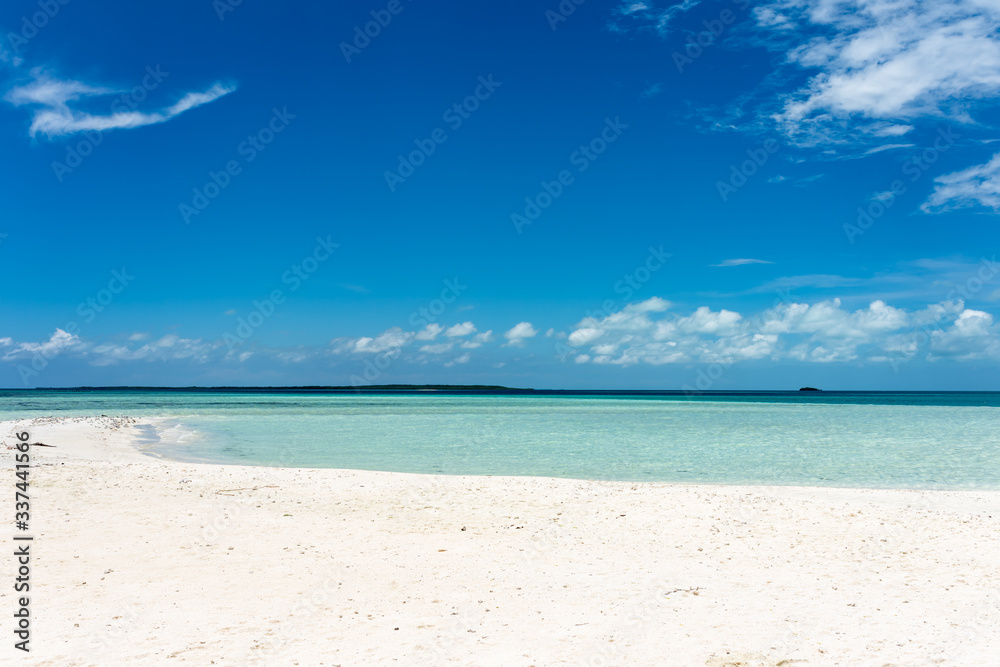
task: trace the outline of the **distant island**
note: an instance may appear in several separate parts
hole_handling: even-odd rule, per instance
[[[671,396],[691,399],[693,394],[704,396],[745,396],[790,394],[795,390],[741,390],[693,392],[689,390],[675,389],[666,390],[660,389],[551,389],[515,388],[498,385],[400,384],[374,384],[368,385],[232,386],[90,386],[68,387],[41,387],[25,389],[0,388],[0,391],[17,391],[83,393],[169,393],[268,394],[411,394],[421,393],[517,395],[552,396]],[[801,387],[798,391],[822,391],[816,387]]]
[[[263,393],[311,393],[396,392],[485,392],[528,393],[536,390],[528,388],[513,388],[496,385],[386,384],[381,385],[335,386],[312,385],[306,386],[199,386],[173,387],[139,386],[97,386],[37,388],[43,391],[86,392],[112,392],[117,391],[150,392]]]

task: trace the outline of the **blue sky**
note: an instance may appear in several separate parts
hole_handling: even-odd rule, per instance
[[[7,2],[0,11],[0,140],[4,214],[0,222],[0,386],[480,383],[559,388],[774,389],[813,385],[833,389],[998,389],[1000,268],[996,263],[1000,164],[995,127],[1000,89],[1000,10],[969,0],[941,3],[904,0],[629,3],[597,1],[440,6],[411,2],[300,3],[197,1],[147,3]]]

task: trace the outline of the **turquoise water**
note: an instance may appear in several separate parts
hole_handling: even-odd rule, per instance
[[[727,484],[768,484],[886,488],[1000,489],[1000,394],[864,394],[800,393],[688,396],[680,395],[392,395],[271,393],[0,391],[0,419],[55,415],[126,415],[161,418],[157,430],[146,432],[149,450],[167,458],[237,464],[343,468],[427,473],[552,476],[589,479]]]

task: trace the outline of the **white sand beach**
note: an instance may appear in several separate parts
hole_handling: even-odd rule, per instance
[[[541,478],[455,477],[336,470],[288,469],[191,464],[156,459],[137,450],[131,419],[67,418],[2,422],[0,436],[11,446],[14,432],[27,428],[33,441],[55,446],[31,448],[32,633],[29,656],[13,649],[14,558],[6,557],[0,599],[6,645],[0,655],[34,665],[186,664],[207,665],[493,665],[848,666],[995,665],[1000,663],[1000,500],[998,492],[942,492],[616,483]],[[8,516],[5,552],[13,552],[14,450],[0,446],[7,477]]]

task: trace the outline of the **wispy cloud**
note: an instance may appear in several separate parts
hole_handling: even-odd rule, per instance
[[[809,275],[786,276],[771,281],[752,289],[747,293],[771,293],[783,290],[802,288],[815,288],[824,289],[828,288],[858,286],[865,284],[865,279],[826,274],[807,274]]]
[[[867,132],[875,137],[898,136],[909,131],[911,119],[950,117],[967,121],[973,101],[994,97],[1000,92],[1000,38],[997,33],[1000,6],[972,0],[936,3],[913,0],[870,0],[802,2],[790,3],[783,0],[765,5],[797,25],[803,43],[787,50],[787,62],[796,67],[817,72],[803,88],[787,96],[774,118],[790,137],[804,143],[823,142],[856,132]],[[826,34],[816,36],[813,28],[822,28]]]
[[[125,91],[72,80],[60,79],[37,67],[31,73],[32,81],[11,88],[4,97],[7,102],[18,107],[25,106],[34,107],[29,133],[33,137],[40,134],[50,138],[89,131],[103,131],[134,128],[166,122],[186,111],[211,102],[234,91],[236,86],[217,82],[205,91],[186,93],[175,103],[165,108],[151,112],[110,110],[105,114],[94,114],[75,107],[80,103],[89,99],[121,94]]]
[[[662,84],[658,82],[650,85],[646,88],[640,93],[640,97],[644,99],[648,99],[660,94],[662,91]]]
[[[773,184],[786,183],[794,187],[806,187],[825,178],[825,174],[820,173],[798,178],[791,178],[781,175],[774,176],[768,179],[768,183]]]
[[[683,0],[663,9],[642,1],[627,0],[619,5],[615,11],[615,18],[608,24],[608,28],[615,32],[624,32],[632,28],[648,29],[653,28],[662,36],[668,35],[672,21],[678,16],[700,4],[702,0]]]
[[[444,364],[445,367],[450,367],[467,363],[470,359],[471,355],[468,353],[466,353]]]
[[[763,47],[784,56],[758,86],[726,104],[724,111],[703,110],[698,118],[709,118],[711,130],[781,133],[790,146],[813,151],[811,159],[856,159],[919,145],[919,141],[902,140],[947,120],[955,124],[980,126],[978,111],[995,105],[1000,95],[1000,4],[991,0],[953,0],[945,3],[922,0],[765,0],[753,8],[754,33],[742,32],[743,45]],[[1000,166],[995,160],[939,178],[933,195],[922,208],[926,213],[973,207],[1000,210]],[[671,31],[674,23],[700,0],[684,0],[661,10],[644,3],[621,3],[616,10],[616,28],[635,30],[655,28],[661,35]],[[690,28],[702,30],[691,17]]]
[[[921,207],[923,211],[934,213],[977,206],[991,209],[995,212],[1000,211],[1000,153],[996,153],[987,163],[935,178],[934,190],[927,201]]]
[[[774,262],[766,260],[746,258],[736,258],[734,259],[727,259],[717,264],[709,265],[713,267],[730,267],[751,264],[773,264]]]
[[[902,144],[884,144],[870,148],[862,153],[859,157],[867,156],[889,150],[907,148],[911,148],[916,144],[908,143]]]

